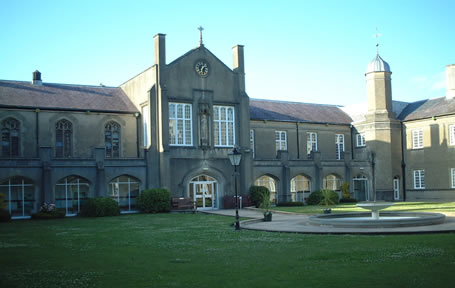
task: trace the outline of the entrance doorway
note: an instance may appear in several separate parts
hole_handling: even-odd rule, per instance
[[[366,177],[364,176],[359,176],[361,177],[353,178],[354,190],[354,196],[357,201],[369,201],[368,181]]]
[[[195,177],[190,181],[189,186],[189,196],[193,201],[195,203],[195,207],[200,210],[205,209],[214,209],[218,208],[217,199],[217,181],[213,178],[209,176],[205,175],[201,175],[196,177]]]

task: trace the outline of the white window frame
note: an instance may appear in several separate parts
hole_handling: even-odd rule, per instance
[[[425,189],[425,170],[423,169],[419,169],[421,170],[414,170],[413,173],[414,185],[414,189]]]
[[[80,177],[76,177],[77,182],[68,182],[68,177],[64,177],[64,182],[60,183],[60,179],[56,184],[56,186],[63,186],[65,191],[65,201],[64,199],[65,207],[65,216],[76,216],[80,211],[81,198],[80,191],[81,186],[85,186],[88,187],[87,191],[89,191],[89,185],[88,181]],[[70,206],[68,199],[73,199],[70,201],[74,201],[76,200],[72,198],[72,195],[68,196],[72,191],[71,187],[76,187],[77,189],[77,213],[69,213],[69,204]],[[80,180],[87,181],[87,183],[85,182],[80,183]],[[89,195],[88,194],[86,199],[88,199]],[[57,191],[56,190],[56,194],[57,196]],[[55,196],[56,199],[58,197],[56,196]],[[61,208],[63,207],[58,207]]]
[[[337,134],[335,135],[336,139],[336,158],[337,160],[341,160],[341,153],[345,151],[344,138],[344,134]]]
[[[366,145],[365,133],[358,133],[356,136],[356,141],[357,147],[365,147]]]
[[[250,129],[250,148],[252,153],[252,157],[255,158],[255,150],[254,135],[254,130],[252,129]]]
[[[235,141],[235,107],[231,106],[224,106],[214,105],[213,108],[214,133],[215,141],[215,147],[234,147],[236,142]],[[225,142],[223,144],[223,138],[222,127],[225,126],[226,128],[224,132],[225,139],[224,137]],[[229,111],[232,111],[232,118],[230,121],[228,117],[229,115]],[[232,137],[230,137],[230,132],[229,124],[231,124],[232,130]],[[224,108],[224,119],[222,119],[222,114],[221,112]]]
[[[455,125],[449,125],[449,145],[455,145]]]
[[[423,141],[423,129],[415,129],[413,130],[412,131],[412,149],[419,149],[424,148]]]
[[[317,133],[315,132],[307,132],[307,155],[309,155],[312,153],[310,152],[315,152],[318,150],[317,137]]]
[[[455,188],[455,168],[451,168],[451,188]]]
[[[283,151],[287,151],[287,135],[286,131],[275,131],[275,137],[276,147],[276,151],[282,150]],[[284,140],[283,138],[284,135]]]
[[[184,103],[180,103],[170,102],[169,105],[169,146],[193,146],[192,111],[192,104]],[[175,135],[171,135],[171,121],[175,121]],[[180,106],[182,110],[182,115],[180,118],[178,115],[178,110]],[[171,106],[175,106],[174,111],[176,115],[172,115],[171,110]],[[182,136],[182,143],[178,143],[179,137],[180,132]],[[185,125],[189,123],[189,140],[186,136],[188,133],[187,125]],[[181,129],[178,128],[179,120],[183,124]],[[189,113],[187,113],[186,108],[189,107]]]

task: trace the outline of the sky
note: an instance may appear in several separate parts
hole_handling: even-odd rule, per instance
[[[376,56],[376,28],[379,33],[379,55],[390,64],[392,72],[392,92],[394,100],[412,102],[424,99],[442,97],[445,93],[445,65],[455,64],[455,0],[331,1],[282,0],[278,1],[235,0],[225,1],[218,0],[204,1],[200,0],[122,1],[109,0],[47,1],[0,0],[0,80],[31,81],[33,71],[38,70],[42,73],[43,82],[73,84],[118,86],[154,64],[154,51],[153,36],[159,33],[166,34],[166,59],[168,63],[199,45],[199,25],[204,27],[203,40],[206,47],[228,66],[232,68],[232,47],[238,44],[245,45],[246,90],[249,96],[253,98],[328,104],[349,105],[366,102],[365,73],[368,63]]]

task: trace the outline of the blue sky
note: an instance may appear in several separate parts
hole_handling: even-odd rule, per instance
[[[385,1],[257,1],[253,0],[209,1],[112,1],[93,0],[89,1],[20,1],[0,0],[0,25],[1,29],[0,60],[0,80],[31,80],[32,72],[37,69],[42,71],[43,82],[117,86],[154,64],[153,36],[158,33],[166,33],[167,57],[168,63],[198,45],[200,24],[204,27],[204,45],[232,68],[232,47],[237,44],[245,45],[246,83],[249,96],[255,98],[348,105],[366,101],[364,72],[369,62],[375,57],[376,51],[374,34],[377,26],[381,35],[379,53],[391,65],[393,98],[402,101],[414,101],[445,96],[444,70],[446,65],[455,63],[455,0],[409,1],[405,0]]]

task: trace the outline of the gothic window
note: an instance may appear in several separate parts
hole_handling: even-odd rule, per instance
[[[111,121],[105,125],[105,142],[106,158],[118,158],[120,155],[120,129],[121,129],[119,124],[113,121]]]
[[[64,118],[56,123],[56,157],[71,157],[72,155],[72,138],[73,136],[72,123]]]
[[[220,147],[233,147],[235,144],[235,118],[234,107],[224,106],[213,106],[214,114],[214,128],[215,146]]]
[[[307,193],[311,192],[311,184],[310,179],[303,175],[298,175],[293,178],[292,178],[290,183],[291,185],[291,201],[294,202],[302,202],[305,200],[304,193],[307,192]]]
[[[277,193],[276,184],[277,184],[275,179],[269,176],[265,175],[262,176],[256,179],[255,184],[255,186],[261,186],[265,187],[269,190],[270,194],[270,200],[271,204],[277,204]]]
[[[177,146],[192,146],[192,104],[173,103],[169,103],[169,141],[170,145]]]
[[[110,181],[108,188],[108,196],[118,202],[119,207],[122,212],[136,211],[136,199],[139,195],[139,191],[140,181],[133,177],[126,175],[122,175]]]
[[[29,180],[22,177],[12,177],[7,179],[0,183],[0,192],[7,196],[6,197],[5,202],[9,203],[7,208],[6,208],[13,218],[26,218],[30,217],[35,204],[34,193],[34,184]]]
[[[323,189],[327,189],[335,191],[339,191],[341,188],[341,178],[334,174],[330,174],[323,178]]]
[[[13,118],[6,118],[2,123],[1,127],[2,147],[2,156],[6,157],[10,157],[19,156],[19,134],[20,122]]]
[[[77,215],[80,211],[81,207],[88,198],[89,194],[89,184],[88,180],[78,176],[70,176],[62,179],[57,182],[55,188],[55,203],[57,208],[65,209],[66,216],[72,216]]]

